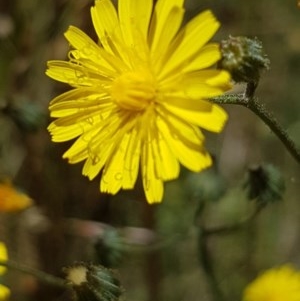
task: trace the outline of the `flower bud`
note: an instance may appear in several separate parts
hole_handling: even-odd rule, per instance
[[[238,83],[241,82],[258,82],[260,75],[262,71],[269,68],[270,61],[265,53],[261,42],[256,38],[253,39],[245,37],[229,37],[229,39],[221,41],[221,48],[222,58],[219,63],[219,67],[228,71],[231,75],[233,80]]]
[[[248,199],[251,200],[256,199],[260,204],[265,205],[268,203],[276,201],[281,200],[285,189],[284,181],[281,174],[274,166],[270,165],[264,165],[262,166],[258,166],[249,168],[248,172],[248,176],[244,186],[246,188],[247,192]]]
[[[83,301],[114,301],[118,300],[122,292],[119,281],[115,276],[112,271],[98,265],[94,265],[83,263],[79,263],[65,269],[67,283],[69,284],[72,289],[74,300]]]

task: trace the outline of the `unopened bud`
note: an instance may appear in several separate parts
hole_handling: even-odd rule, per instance
[[[262,166],[258,166],[249,168],[248,172],[248,176],[246,181],[244,185],[247,191],[247,195],[249,200],[257,200],[260,204],[264,205],[268,203],[276,201],[281,200],[285,189],[284,181],[281,174],[274,166],[270,165],[264,165]]]
[[[122,290],[118,279],[117,279],[112,271],[101,266],[82,263],[79,263],[65,269],[67,284],[72,288],[74,300],[81,301],[114,301],[118,300],[122,292]]]
[[[241,36],[243,37],[231,37],[227,40],[223,40],[220,46],[221,48],[222,58],[219,63],[219,68],[227,70],[231,74],[232,78],[235,82],[258,82],[260,75],[262,71],[269,68],[270,61],[265,53],[261,42],[256,38],[253,39]]]

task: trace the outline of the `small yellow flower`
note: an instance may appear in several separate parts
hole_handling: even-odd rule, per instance
[[[0,242],[0,260],[2,261],[6,261],[8,259],[8,255],[6,245],[2,242]],[[5,273],[7,269],[6,268],[6,267],[0,265],[0,275],[6,274]]]
[[[33,200],[26,194],[19,190],[8,180],[4,181],[5,182],[0,183],[0,212],[15,212],[23,210],[33,205]]]
[[[1,284],[0,285],[0,301],[4,301],[8,299],[10,295],[10,289],[5,286]],[[8,258],[8,253],[6,247],[6,246],[4,243],[0,242],[0,260],[2,261],[6,261]],[[6,268],[6,267],[0,265],[0,275],[6,274],[5,273],[7,269]]]
[[[208,69],[222,57],[217,43],[207,44],[219,27],[219,23],[210,11],[205,11],[194,18],[184,27],[180,29],[184,15],[183,0],[159,0],[153,9],[153,0],[122,0],[118,2],[118,12],[110,0],[97,0],[91,10],[92,21],[99,40],[98,45],[78,28],[70,26],[65,35],[72,48],[69,54],[69,61],[48,61],[47,75],[56,80],[70,85],[73,89],[53,99],[49,107],[52,117],[58,118],[48,127],[54,142],[61,142],[77,138],[73,145],[62,155],[72,163],[84,161],[83,174],[93,179],[102,171],[100,191],[115,194],[121,189],[133,189],[140,168],[146,197],[149,203],[160,202],[163,196],[163,182],[177,178],[179,174],[180,163],[190,170],[197,172],[211,165],[212,161],[204,146],[204,136],[199,127],[214,132],[221,132],[228,115],[218,106],[208,101],[209,98],[219,95],[230,88],[230,77],[227,71]]]
[[[243,297],[243,301],[300,301],[300,272],[296,270],[291,266],[285,265],[280,267],[268,270],[261,275],[246,287]]]
[[[0,301],[5,301],[9,299],[10,295],[10,289],[5,286],[1,284],[0,285]]]

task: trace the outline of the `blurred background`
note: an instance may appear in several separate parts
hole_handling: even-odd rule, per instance
[[[81,175],[82,164],[70,165],[61,157],[71,143],[52,144],[46,128],[49,123],[48,104],[53,97],[69,89],[67,85],[57,83],[45,76],[46,60],[67,58],[68,46],[63,35],[69,25],[76,25],[95,38],[89,11],[93,0],[13,0],[0,2],[0,177],[4,184],[10,181],[17,192],[21,190],[33,200],[32,206],[0,213],[0,239],[7,244],[11,259],[60,277],[64,276],[61,269],[78,261],[98,263],[117,269],[124,291],[123,299],[141,301],[240,300],[244,286],[261,271],[272,266],[289,262],[300,268],[300,166],[290,155],[277,138],[258,117],[245,108],[231,105],[225,106],[230,118],[225,130],[221,135],[207,134],[207,147],[215,159],[215,166],[201,174],[192,174],[183,168],[179,179],[166,184],[164,202],[158,205],[147,206],[139,181],[134,191],[121,192],[115,196],[99,194],[99,177],[91,182]],[[186,0],[186,20],[205,9],[211,9],[223,25],[213,40],[219,41],[232,36],[243,35],[260,39],[271,62],[271,69],[263,74],[256,94],[300,146],[300,121],[299,83],[300,67],[300,10],[296,1],[266,0]],[[205,230],[239,223],[255,211],[256,203],[248,200],[244,183],[252,172],[271,165],[277,169],[271,173],[276,185],[279,172],[285,181],[285,191],[282,201],[269,204],[248,223],[228,231],[205,234]],[[69,293],[44,283],[31,276],[10,270],[4,280],[12,291],[11,300],[23,301],[40,300],[70,300]],[[234,91],[243,91],[244,86],[236,86]],[[0,209],[3,196],[0,184]]]

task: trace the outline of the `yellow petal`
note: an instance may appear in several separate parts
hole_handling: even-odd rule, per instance
[[[97,34],[99,38],[102,45],[106,51],[103,52],[102,55],[107,56],[106,54],[115,56],[115,61],[111,58],[111,63],[115,68],[119,67],[117,63],[119,62],[121,71],[122,70],[128,69],[131,64],[131,58],[124,40],[121,33],[119,21],[118,16],[116,10],[114,6],[110,0],[96,0],[95,6],[91,8],[91,14],[93,23]],[[110,59],[109,55],[106,59],[106,60]]]
[[[126,134],[118,145],[114,152],[111,153],[105,165],[102,176],[100,184],[100,188],[101,192],[115,194],[121,189],[124,175],[123,175],[125,160],[126,150],[128,146],[130,139],[130,135]]]
[[[55,121],[56,126],[68,126],[77,123],[81,125],[81,123],[85,129],[87,124],[92,126],[105,119],[108,115],[115,107],[112,103],[108,103],[100,104],[96,106],[92,106],[84,108],[85,107],[77,108],[76,113],[72,107],[64,106],[62,110],[52,110],[51,115],[52,117],[58,114],[58,115],[65,114],[65,116],[60,118]],[[72,101],[66,105],[74,104],[76,107],[76,101]],[[67,104],[60,104],[62,105],[55,105],[56,108],[62,106]],[[72,114],[68,114],[72,112]]]
[[[198,127],[193,125],[188,121],[185,120],[179,115],[174,114],[169,110],[164,107],[160,107],[158,111],[157,123],[162,119],[167,126],[172,129],[171,134],[175,140],[181,140],[188,144],[197,149],[201,148],[204,140],[204,136],[203,135]]]
[[[174,42],[170,47],[172,53],[169,59],[163,67],[159,76],[159,80],[163,78],[172,71],[182,65],[186,64],[186,61],[191,59],[201,48],[205,44],[209,41],[219,27],[219,23],[210,11],[205,11],[197,16],[188,23],[184,29],[178,34],[177,38]]]
[[[74,144],[63,154],[63,158],[68,158],[68,162],[71,164],[79,163],[80,162],[88,158],[89,154],[88,153],[88,147],[86,142],[81,140],[81,138],[78,138]]]
[[[221,87],[224,91],[224,92],[232,88],[232,84],[230,83],[230,79],[231,79],[230,75],[228,72],[223,70],[219,70],[219,73],[215,74],[214,73],[212,69],[212,76],[206,80],[206,83],[212,86],[219,87]],[[201,73],[204,73],[204,71],[201,71]],[[206,74],[205,76],[207,76]],[[208,75],[208,72],[207,73]]]
[[[165,105],[166,109],[178,116],[179,116],[192,124],[199,126],[204,129],[214,132],[221,132],[227,120],[227,115],[226,111],[221,108],[220,106],[216,105],[212,105],[210,111],[200,111],[188,110],[168,105]]]
[[[136,0],[123,0],[118,2],[118,8],[120,24],[121,29],[123,36],[124,41],[131,47],[136,45],[135,35],[134,33],[137,29],[140,32],[142,37],[143,37],[144,43],[147,41],[149,22],[151,16],[152,10],[153,0],[142,0],[144,1]]]
[[[106,170],[110,171],[109,170],[109,166],[112,160],[114,155],[117,151],[124,136],[133,128],[136,121],[137,120],[133,119],[129,120],[126,116],[119,116],[116,114],[111,114],[111,116],[97,126],[98,130],[97,132],[93,132],[92,136],[88,136],[84,138],[88,143],[87,147],[88,149],[89,157],[84,166],[83,170],[83,174],[88,176],[90,180],[94,178],[98,173],[103,166],[106,165]],[[103,184],[103,191],[108,192],[107,191],[104,181]],[[121,156],[121,152],[120,154],[117,156]]]
[[[46,72],[48,76],[58,81],[66,83],[74,87],[84,86],[88,87],[98,85],[99,87],[99,82],[101,82],[101,78],[99,74],[85,68],[77,64],[72,63],[63,61],[48,61],[48,68]]]
[[[107,117],[107,112],[115,107],[111,101],[110,95],[109,97],[106,93],[100,93],[94,88],[86,88],[82,87],[80,88],[71,90],[64,93],[58,96],[51,101],[49,107],[51,117],[65,117],[76,114],[81,112],[82,116],[86,113],[90,113],[96,110],[103,120]]]
[[[208,44],[203,47],[197,54],[196,58],[191,61],[191,62],[187,63],[185,67],[183,68],[183,72],[189,72],[206,68],[211,66],[217,62],[219,59],[220,61],[221,55],[220,48],[218,44]]]
[[[69,41],[70,45],[76,49],[80,49],[82,50],[86,48],[86,47],[89,48],[98,49],[99,46],[86,34],[80,29],[74,26],[69,26],[68,30],[64,34],[67,40]],[[87,53],[88,56],[91,53]]]
[[[168,21],[172,20],[175,22],[171,25],[174,25],[175,30],[170,32],[170,37],[168,37],[168,40],[171,41],[176,33],[180,25],[178,22],[181,18],[175,19],[169,16],[175,12],[174,8],[182,8],[184,0],[158,0],[155,6],[154,12],[152,18],[149,33],[149,44],[151,45],[151,49],[155,49],[160,39],[162,32],[166,26],[169,27]],[[178,12],[181,10],[175,10]],[[173,11],[173,13],[170,12]]]
[[[52,109],[51,116],[54,117],[60,116],[60,118],[55,121],[56,126],[67,126],[72,125],[76,123],[82,123],[84,128],[86,124],[93,125],[99,122],[104,119],[108,112],[112,110],[113,106],[111,103],[105,104],[101,104],[97,106],[92,107],[92,106],[84,108],[85,107],[77,108],[73,108],[69,106],[72,104],[77,105],[76,101],[72,101],[65,106],[67,104],[61,104],[55,105]],[[60,107],[64,107],[61,111]],[[61,116],[64,114],[64,117]]]
[[[70,26],[64,35],[72,47],[81,51],[82,56],[87,58],[91,58],[91,56],[95,56],[93,61],[97,61],[100,57],[99,56],[99,52],[100,48],[99,47],[91,38],[78,28],[74,26]]]
[[[130,140],[127,147],[124,164],[123,178],[123,182],[122,184],[124,189],[131,189],[133,188],[137,178],[139,167],[140,156],[141,148],[141,143],[140,138],[136,130],[135,129],[129,134],[130,136]]]
[[[64,141],[70,140],[84,133],[86,133],[92,128],[96,127],[101,128],[102,125],[105,119],[102,117],[102,113],[104,114],[112,111],[112,107],[108,107],[106,111],[103,109],[100,114],[98,110],[94,110],[94,108],[82,110],[74,114],[64,117],[59,118],[52,122],[48,127],[48,129],[52,136],[53,141],[59,142]]]
[[[82,173],[84,176],[88,176],[89,180],[93,180],[99,173],[100,171],[104,166],[107,160],[111,154],[113,148],[113,144],[110,140],[110,143],[106,143],[100,150],[99,148],[99,152],[94,154],[89,153],[86,161],[83,167]]]
[[[194,99],[208,99],[222,94],[228,90],[232,87],[230,81],[230,76],[228,72],[220,70],[201,70],[201,71],[190,73],[185,75],[185,78],[181,82],[179,89],[169,92],[165,91],[166,97],[182,97]]]
[[[177,97],[184,97],[189,98],[193,100],[202,99],[208,99],[223,94],[225,90],[224,89],[217,86],[213,86],[206,84],[208,83],[202,83],[200,82],[196,84],[186,83],[183,84],[185,85],[181,88],[185,89],[177,92],[173,94],[169,94],[168,97],[174,96]]]
[[[184,9],[175,5],[169,12],[164,25],[161,29],[156,31],[153,42],[151,44],[151,53],[152,61],[155,67],[157,73],[165,62],[165,58],[169,45],[174,37],[178,31],[182,22],[184,14]]]
[[[115,77],[116,75],[115,70],[120,71],[120,66],[124,65],[123,62],[115,57],[114,58],[101,47],[96,44],[93,40],[82,31],[76,27],[70,26],[65,34],[66,39],[67,39],[73,48],[78,49],[71,51],[71,55],[82,62],[80,63],[91,69],[96,71],[100,74],[109,78]],[[113,62],[117,60],[117,63]]]
[[[94,87],[81,87],[79,88],[70,90],[55,97],[50,103],[50,107],[55,104],[63,102],[67,102],[73,100],[83,100],[90,99],[90,97],[97,97],[101,102],[106,99],[103,96],[107,93],[99,93],[98,89]]]
[[[75,100],[70,100],[66,102],[61,102],[53,105],[49,107],[50,111],[50,116],[58,118],[59,117],[66,117],[71,115],[80,114],[84,114],[84,113],[88,114],[97,111],[100,115],[103,120],[107,114],[106,112],[112,109],[111,101],[110,100],[106,103],[99,103],[100,100],[105,100],[104,96],[100,97],[96,95],[92,95],[94,96],[88,98]]]
[[[69,159],[69,163],[73,163],[71,164],[77,163],[89,157],[91,159],[94,161],[97,161],[96,155],[93,156],[89,149],[91,144],[90,142],[93,138],[98,136],[98,133],[102,130],[98,126],[94,126],[84,132],[73,144],[63,155],[63,158],[65,158]]]
[[[61,119],[54,120],[47,128],[50,133],[52,137],[52,141],[57,142],[62,142],[66,141],[71,140],[77,137],[90,129],[90,125],[87,123],[78,124],[74,124],[67,126],[57,126],[56,123]]]
[[[115,133],[111,133],[111,140],[113,144],[113,148],[109,156],[106,161],[100,185],[100,191],[105,192],[116,194],[123,186],[125,163],[127,163],[126,156],[133,156],[134,152],[129,154],[126,150],[130,149],[132,141],[131,140],[132,130],[136,123],[136,119],[129,117],[132,119],[127,121],[124,115]],[[103,148],[103,143],[100,143],[101,147]],[[126,179],[125,181],[128,185],[128,179]],[[131,176],[136,177],[136,175],[134,174]],[[106,141],[104,141],[105,146]]]
[[[145,141],[142,147],[141,161],[142,177],[144,190],[146,198],[149,204],[157,203],[162,201],[163,193],[164,187],[163,189],[163,184],[162,180],[158,178],[155,172],[155,162],[154,155],[151,148],[151,144],[149,142]]]
[[[164,107],[168,105],[176,107],[183,109],[197,111],[206,112],[210,112],[212,108],[212,103],[202,99],[194,99],[183,97],[165,97],[161,100],[160,105],[161,103]]]
[[[173,132],[178,129],[172,127],[172,124],[167,124],[163,119],[159,119],[157,123],[160,131],[164,137],[167,142],[169,146],[173,151],[180,163],[189,169],[193,171],[198,172],[211,165],[212,163],[211,157],[209,155],[204,149],[202,145],[197,145],[189,143],[181,139],[175,138]]]
[[[165,181],[174,179],[178,177],[180,169],[180,167],[177,159],[162,135],[158,131],[158,129],[154,129],[157,131],[152,131],[152,136],[154,136],[151,140],[151,144],[152,150],[155,160],[155,172],[158,176],[160,178]]]
[[[91,9],[91,15],[95,30],[102,45],[108,52],[113,53],[111,46],[107,40],[113,36],[120,39],[121,38],[119,28],[119,22],[116,10],[114,6],[110,0],[96,0],[95,5]]]

